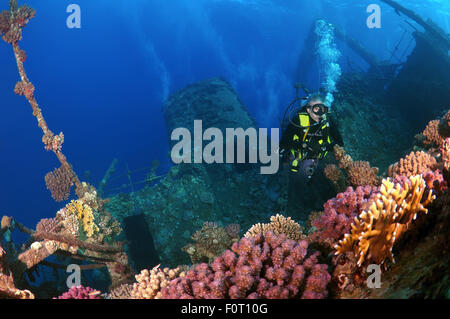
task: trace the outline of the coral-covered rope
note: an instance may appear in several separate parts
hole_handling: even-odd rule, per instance
[[[17,7],[17,1],[13,0],[10,3],[10,10],[1,12],[0,15],[0,34],[4,41],[12,45],[21,81],[16,84],[14,91],[16,94],[25,96],[32,108],[33,112],[33,116],[37,119],[38,125],[43,132],[42,142],[44,143],[45,149],[53,152],[57,157],[63,168],[72,175],[72,180],[76,188],[76,192],[79,197],[83,197],[83,188],[79,179],[68,162],[66,157],[62,152],[62,145],[64,141],[64,137],[63,133],[56,135],[49,129],[37,102],[34,94],[35,88],[27,76],[24,66],[24,62],[26,59],[26,53],[20,48],[18,43],[22,38],[22,28],[34,17],[35,12],[32,8],[25,6]]]

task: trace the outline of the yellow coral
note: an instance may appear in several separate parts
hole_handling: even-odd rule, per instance
[[[424,207],[434,200],[435,196],[429,191],[426,200],[422,200],[425,190],[425,182],[420,174],[412,177],[402,186],[399,184],[394,185],[389,179],[384,179],[380,188],[380,193],[371,203],[368,211],[363,211],[352,225],[352,229],[350,234],[346,234],[336,247],[336,255],[353,250],[358,259],[359,267],[367,259],[379,264],[383,263],[388,256],[395,263],[392,251],[393,246],[396,241],[408,228],[410,224],[416,217],[418,213],[422,212],[426,214],[429,211]]]
[[[82,224],[87,237],[92,237],[93,234],[99,230],[97,226],[94,222],[94,217],[92,209],[86,204],[85,204],[80,200],[72,200],[66,207],[69,213],[76,215],[78,219]]]

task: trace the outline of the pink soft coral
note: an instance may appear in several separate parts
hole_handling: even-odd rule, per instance
[[[319,252],[308,253],[308,241],[297,242],[287,239],[284,234],[277,236],[268,231],[265,235],[259,235],[248,238],[242,238],[238,243],[234,243],[231,250],[227,250],[223,255],[215,259],[211,266],[205,263],[198,265],[184,276],[173,280],[162,292],[162,297],[168,299],[186,299],[190,298],[203,299],[219,299],[226,298],[241,299],[245,298],[252,299],[264,298],[273,299],[300,298],[324,298],[328,295],[327,286],[331,278],[327,270],[327,265],[318,263]]]
[[[373,186],[359,186],[355,190],[351,187],[348,187],[346,191],[327,201],[324,205],[324,212],[316,219],[311,223],[316,229],[316,231],[310,235],[311,240],[328,244],[332,246],[346,233],[350,231],[351,225],[354,219],[362,210],[366,209],[371,197],[377,192],[377,187]]]
[[[68,291],[64,293],[60,296],[53,299],[102,299],[101,293],[100,292],[89,287],[79,286],[72,286]]]

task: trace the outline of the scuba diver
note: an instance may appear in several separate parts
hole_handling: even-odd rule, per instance
[[[311,210],[319,208],[333,189],[323,174],[315,174],[319,165],[333,149],[335,144],[343,146],[343,139],[338,130],[336,122],[331,115],[329,107],[325,105],[326,97],[321,93],[315,93],[303,98],[298,98],[298,89],[302,88],[305,92],[310,93],[303,87],[297,87],[297,97],[286,110],[283,122],[287,125],[282,134],[279,151],[282,163],[290,166],[286,212],[291,216],[299,216],[299,219],[306,220]],[[293,105],[298,105],[289,112],[289,121],[286,120],[286,114]],[[311,187],[312,181],[318,187]],[[302,106],[301,100],[307,100]]]
[[[329,111],[329,107],[325,105],[325,96],[321,93],[314,93],[308,97],[306,103],[299,111],[295,112],[293,117],[289,115],[289,123],[282,135],[280,143],[280,151],[283,161],[287,160],[291,161],[291,171],[295,173],[299,172],[305,174],[308,179],[312,177],[317,167],[320,160],[324,159],[333,148],[335,144],[343,146],[343,140]]]

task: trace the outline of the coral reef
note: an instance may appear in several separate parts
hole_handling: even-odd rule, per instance
[[[331,278],[327,270],[327,265],[318,263],[319,252],[309,253],[307,240],[298,242],[286,238],[284,234],[277,236],[270,231],[264,234],[242,239],[238,243],[234,243],[232,249],[227,251],[213,262],[211,266],[205,263],[198,265],[193,269],[188,271],[185,276],[171,281],[169,285],[162,290],[162,297],[172,299],[183,298],[210,299],[233,298],[247,298],[251,299],[264,298],[270,299],[289,298],[324,298],[328,296],[327,286]]]
[[[409,178],[409,183],[405,183],[402,187],[399,183],[394,185],[389,179],[384,179],[376,197],[371,203],[369,209],[362,212],[355,220],[350,234],[346,234],[336,247],[336,254],[341,254],[347,251],[353,251],[358,258],[358,265],[361,265],[364,261],[369,260],[380,265],[384,263],[387,258],[394,262],[394,258],[392,253],[392,249],[395,243],[408,228],[412,220],[416,219],[418,213],[428,213],[425,207],[435,199],[435,197],[430,190],[428,194],[424,196],[426,188],[425,182],[421,176],[417,175]]]
[[[194,233],[191,238],[194,242],[193,244],[189,244],[181,249],[189,255],[193,264],[203,262],[212,262],[215,258],[219,256],[226,250],[230,248],[233,243],[239,240],[239,225],[233,224],[224,229],[214,222],[205,222],[202,228]]]
[[[103,299],[103,297],[100,291],[93,289],[89,287],[79,286],[72,286],[68,291],[64,293],[60,296],[53,299]]]
[[[192,234],[201,228],[205,222],[212,221],[225,225],[239,223],[242,229],[247,229],[257,221],[267,218],[267,211],[279,211],[278,204],[279,195],[281,191],[276,185],[281,185],[278,181],[269,182],[278,176],[264,176],[259,174],[259,170],[245,170],[237,172],[227,164],[216,168],[198,164],[182,164],[172,167],[167,175],[161,178],[159,182],[148,186],[139,191],[128,194],[120,194],[111,198],[105,207],[119,221],[137,212],[143,212],[155,243],[155,248],[162,264],[174,268],[179,265],[190,263],[190,257],[186,254],[180,254],[180,250],[190,241]]]
[[[347,233],[351,230],[351,225],[355,217],[359,215],[361,211],[368,208],[370,200],[376,194],[377,188],[372,186],[360,186],[355,189],[348,187],[346,191],[338,194],[336,197],[329,200],[324,204],[324,212],[319,215],[316,219],[311,222],[315,229],[309,236],[312,241],[316,241],[327,245],[331,247]]]
[[[365,283],[360,280],[358,268],[354,268],[356,263],[351,264],[346,262],[334,269],[338,276],[348,283],[347,288],[341,290],[335,298],[372,299],[404,299],[408,298],[415,299],[449,299],[450,279],[448,271],[450,267],[450,247],[449,243],[450,233],[450,192],[446,193],[437,198],[428,208],[430,212],[426,215],[419,215],[413,226],[394,247],[396,264],[390,264],[388,271],[383,272],[380,289],[369,289]],[[343,257],[353,252],[347,252],[336,257]]]
[[[279,235],[284,234],[289,239],[297,241],[306,239],[306,237],[304,234],[304,228],[299,224],[294,221],[289,217],[285,217],[279,214],[275,216],[271,216],[270,219],[271,222],[267,224],[263,224],[259,223],[254,225],[248,230],[244,236],[247,238],[259,235],[263,235],[269,231],[273,232],[275,235]]]
[[[388,173],[392,180],[386,178],[379,187],[378,169],[363,161],[355,161],[351,158],[371,158],[372,163],[385,169],[405,151],[404,137],[409,135],[404,114],[395,114],[395,109],[364,95],[370,81],[360,81],[361,74],[346,74],[336,83],[341,74],[334,45],[331,25],[319,19],[315,29],[318,36],[317,49],[326,71],[324,84],[328,92],[328,103],[336,96],[335,108],[347,149],[335,145],[336,164],[327,165],[323,173],[339,190],[351,186],[325,203],[323,212],[312,213],[309,217],[309,237],[304,236],[304,229],[290,217],[272,216],[269,224],[255,223],[241,239],[239,225],[246,228],[267,216],[266,211],[281,211],[283,189],[277,176],[263,176],[253,167],[234,165],[180,165],[171,168],[166,177],[158,176],[159,182],[155,184],[156,168],[152,168],[145,188],[140,191],[116,196],[109,202],[100,198],[115,167],[115,161],[101,182],[99,194],[93,186],[80,181],[62,151],[65,136],[62,132],[56,135],[49,129],[35,97],[35,87],[28,78],[24,68],[27,55],[19,46],[23,29],[36,12],[27,6],[18,7],[16,0],[10,0],[10,10],[0,12],[0,35],[13,49],[20,78],[13,92],[27,99],[43,135],[42,141],[46,150],[53,152],[61,165],[45,176],[46,185],[55,201],[68,200],[73,185],[77,197],[57,212],[56,217],[39,220],[34,232],[10,217],[4,216],[1,221],[0,236],[4,250],[0,246],[0,298],[35,298],[24,274],[31,280],[39,265],[64,270],[66,265],[51,262],[45,259],[53,254],[60,263],[76,259],[82,270],[107,268],[111,284],[107,295],[89,287],[73,287],[57,299],[253,298],[296,298],[357,297],[361,298],[396,297],[449,298],[449,235],[450,195],[448,190],[450,162],[450,110],[439,120],[432,120],[420,136],[427,152],[414,152],[389,167]],[[169,132],[176,127],[191,127],[194,119],[203,118],[206,127],[257,127],[229,82],[216,78],[192,85],[172,95],[164,107],[164,114]],[[164,265],[181,265],[188,257],[178,252],[190,238],[195,242],[182,248],[190,255],[192,263],[209,262],[195,265],[189,271],[182,267],[145,270],[135,276],[128,263],[128,258],[119,239],[121,218],[139,213],[144,217],[154,235],[158,252]],[[370,262],[386,265],[382,289],[364,289],[365,266]],[[21,249],[16,249],[10,233],[16,229],[30,236]],[[335,257],[326,254],[336,248]],[[325,189],[316,184],[322,194]]]
[[[180,267],[173,269],[166,268],[162,269],[158,265],[151,270],[150,271],[146,269],[141,271],[141,273],[135,276],[137,283],[134,284],[131,293],[131,297],[134,299],[161,299],[161,290],[170,285],[170,281],[174,279],[179,277],[183,277],[185,274]]]
[[[400,159],[400,161],[396,163],[389,166],[388,172],[388,176],[395,177],[400,175],[409,177],[414,175],[423,174],[429,170],[435,170],[437,167],[437,163],[435,158],[427,153],[422,151],[418,152],[412,152],[404,158]]]

